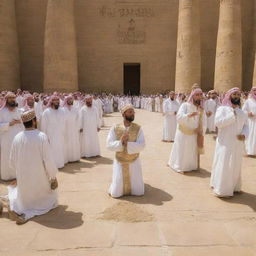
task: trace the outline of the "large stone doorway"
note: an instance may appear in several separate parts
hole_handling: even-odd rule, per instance
[[[139,95],[140,93],[140,63],[124,63],[123,70],[124,68],[124,94],[135,95]]]

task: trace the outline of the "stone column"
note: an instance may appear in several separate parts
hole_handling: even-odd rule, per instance
[[[253,45],[254,61],[253,78],[252,85],[254,87],[256,86],[256,0],[254,2],[254,8],[253,25]]]
[[[0,0],[0,90],[17,90],[20,86],[20,75],[19,54],[19,50],[17,32],[16,26],[15,5],[15,0]]]
[[[241,6],[240,0],[220,0],[220,4],[219,23],[217,41],[216,57],[215,66],[215,77],[214,86],[215,90],[221,92],[225,92],[233,87],[237,87],[241,88],[242,78],[242,43],[241,20]]]
[[[57,91],[62,92],[70,92],[78,90],[78,76],[77,51],[75,27],[74,14],[74,0],[48,0],[46,19],[44,51],[44,91],[49,92]]]
[[[191,92],[192,85],[196,83],[200,85],[201,79],[201,64],[200,41],[200,17],[199,0],[179,0],[178,32],[177,47],[176,66],[175,91],[185,93]]]

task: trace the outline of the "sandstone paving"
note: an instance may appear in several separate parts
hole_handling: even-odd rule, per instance
[[[78,163],[69,164],[58,173],[59,186],[59,207],[42,216],[35,217],[27,223],[18,227],[14,222],[9,220],[5,212],[0,220],[0,255],[52,256],[87,255],[93,256],[146,255],[162,256],[191,255],[219,255],[246,256],[256,255],[256,167],[256,159],[244,157],[243,162],[242,178],[243,182],[242,187],[243,192],[230,199],[220,199],[213,196],[209,185],[215,142],[212,135],[207,135],[205,141],[206,154],[201,157],[201,170],[183,175],[173,172],[167,165],[172,143],[161,143],[163,118],[161,113],[152,113],[142,110],[136,110],[136,122],[142,125],[146,139],[146,147],[141,156],[145,186],[145,195],[141,197],[125,197],[118,199],[111,198],[107,192],[112,177],[112,168],[113,152],[106,151],[105,144],[107,134],[112,124],[122,121],[119,113],[114,113],[105,117],[106,126],[99,132],[102,158],[83,159]],[[103,218],[106,209],[115,209],[120,203],[135,206],[153,218],[137,222],[127,221],[107,220]],[[0,183],[0,195],[6,194],[6,184]]]

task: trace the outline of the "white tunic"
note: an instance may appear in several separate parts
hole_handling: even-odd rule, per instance
[[[97,129],[100,128],[100,120],[98,115],[98,111],[95,106],[90,107],[84,106],[80,111],[80,129],[84,129],[83,130],[81,138],[81,156],[84,157],[90,157],[99,156],[100,154],[100,147],[99,142],[98,133]]]
[[[1,159],[0,157],[1,169],[1,179],[5,180],[9,180],[17,178],[16,177],[15,170],[9,166],[9,157],[12,143],[14,138],[20,131],[24,130],[24,127],[22,123],[13,125],[14,126],[9,126],[9,122],[13,121],[14,119],[18,120],[22,119],[21,118],[20,110],[16,108],[15,109],[14,111],[10,111],[5,106],[0,112],[0,153]]]
[[[214,121],[215,117],[215,115],[217,108],[217,102],[213,99],[209,99],[205,101],[205,110],[206,112],[210,112],[212,113],[211,116],[207,117],[207,127],[210,133],[211,132],[215,132],[216,130]]]
[[[189,135],[183,133],[177,128],[174,142],[170,156],[168,164],[172,169],[178,172],[186,172],[196,170],[198,167],[198,151],[197,138],[197,134]],[[193,104],[185,102],[181,105],[177,114],[177,123],[182,125],[191,130],[198,128],[199,124],[199,115],[192,117],[187,116],[193,112],[197,112],[197,107]],[[202,120],[203,126],[203,133],[206,129],[206,116],[204,111]]]
[[[53,156],[57,166],[57,168],[63,168],[65,163],[65,114],[63,109],[59,108],[58,110],[50,108],[47,108],[43,113],[41,120],[41,129],[47,136],[49,140],[52,151]]]
[[[211,177],[211,186],[216,194],[222,196],[232,196],[235,191],[241,191],[241,172],[242,156],[244,152],[244,142],[237,139],[237,135],[243,134],[246,138],[248,135],[248,129],[247,116],[241,109],[237,108],[235,109],[236,115],[234,113],[234,108],[227,106],[222,106],[217,109],[215,119],[215,123],[218,129],[218,136],[216,145]]]
[[[43,214],[58,206],[56,190],[51,190],[49,180],[51,178],[55,178],[57,171],[55,163],[52,157],[49,143],[46,135],[38,130],[33,130],[29,131],[23,131],[16,135],[13,142],[10,157],[10,165],[16,170],[17,182],[17,186],[8,186],[8,195],[10,202],[10,206],[11,210],[19,214],[25,214],[25,219],[33,218],[31,217]]]
[[[80,130],[79,123],[79,111],[76,107],[72,106],[70,108],[66,107],[64,107],[65,119],[65,128],[66,126],[65,133],[65,162],[70,162],[79,161],[80,159],[81,154],[80,149],[80,140],[79,135],[80,137],[79,128]]]
[[[135,161],[129,164],[129,170],[131,185],[131,194],[133,195],[140,196],[144,194],[144,185],[142,173],[141,163],[139,157]],[[113,166],[112,184],[109,189],[109,194],[113,197],[121,197],[123,194],[123,182],[122,167],[121,163],[114,159]],[[144,133],[140,128],[136,142],[128,142],[127,146],[127,150],[128,154],[132,154],[139,153],[144,149],[145,145]],[[108,135],[107,140],[107,148],[112,151],[117,152],[122,152],[123,148],[121,141],[116,139],[115,128],[116,127],[112,127]]]
[[[249,135],[245,142],[246,148],[246,153],[249,155],[256,155],[256,100],[252,98],[248,98],[250,99],[246,100],[242,108],[244,112],[248,115],[248,113],[252,112],[255,116],[253,117],[249,117],[248,119],[249,131]]]
[[[175,111],[177,114],[179,107],[179,105],[176,100],[175,100],[168,99],[164,101],[163,106],[164,121],[163,128],[163,140],[168,141],[174,141],[176,130],[177,124]]]

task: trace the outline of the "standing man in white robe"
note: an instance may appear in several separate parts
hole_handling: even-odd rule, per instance
[[[104,105],[102,101],[98,96],[94,95],[93,100],[93,106],[96,107],[97,111],[98,111],[98,115],[99,121],[101,126],[104,126],[103,110],[103,105]]]
[[[60,100],[58,96],[54,95],[53,95],[49,101],[48,104],[48,108],[44,110],[44,111],[41,118],[41,129],[47,136],[49,140],[52,152],[57,168],[63,168],[65,164],[65,115],[64,111],[60,106]]]
[[[75,107],[73,105],[74,99],[72,95],[70,95],[65,97],[64,102],[63,108],[65,116],[65,128],[66,126],[65,133],[65,162],[75,162],[80,160],[81,153],[80,151],[79,128],[80,130],[79,123],[79,110]]]
[[[175,91],[174,93],[173,91],[169,93],[169,98],[164,101],[163,106],[164,123],[163,126],[163,141],[166,142],[173,142],[175,136],[177,124],[176,117],[177,111],[178,113],[179,106],[178,102],[175,99]]]
[[[126,195],[134,195],[139,196],[144,195],[144,185],[140,160],[139,153],[144,149],[145,145],[145,141],[143,132],[141,128],[138,124],[133,123],[134,117],[134,109],[132,105],[126,105],[121,110],[123,117],[123,124],[116,125],[111,128],[107,138],[107,148],[112,151],[116,152],[116,154],[113,165],[113,170],[112,183],[109,189],[109,193],[112,197],[117,198]]]
[[[81,140],[81,156],[84,157],[93,157],[100,156],[100,149],[98,133],[100,130],[101,125],[100,122],[99,114],[97,109],[93,104],[93,99],[91,96],[87,96],[85,100],[86,105],[80,110],[80,132],[82,133]]]
[[[15,169],[17,178],[17,186],[8,186],[8,194],[10,214],[15,216],[16,222],[18,224],[22,224],[32,217],[45,213],[58,206],[57,194],[56,190],[57,184],[56,175],[58,171],[51,154],[50,147],[46,134],[36,129],[37,122],[36,121],[36,116],[33,109],[22,114],[22,120],[26,129],[16,135],[13,141],[10,156],[10,165]]]
[[[1,180],[12,180],[16,178],[16,174],[14,169],[9,166],[9,157],[12,143],[14,138],[20,131],[25,130],[21,120],[21,111],[17,108],[16,98],[15,94],[9,92],[5,97],[5,102],[2,107],[0,111],[0,148]]]
[[[207,129],[209,133],[215,133],[216,131],[215,122],[214,124],[215,114],[218,106],[217,101],[217,93],[213,90],[212,90],[208,92],[209,98],[205,102],[204,108],[207,116]]]
[[[233,88],[227,92],[221,106],[217,110],[215,118],[215,123],[218,129],[218,135],[216,143],[215,154],[213,164],[210,184],[215,195],[219,197],[232,197],[234,192],[240,192],[241,188],[241,171],[242,159],[244,148],[244,141],[248,135],[247,115],[240,109],[241,99],[241,93],[239,88]]]
[[[249,133],[248,137],[245,142],[246,148],[246,152],[248,156],[256,156],[256,87],[253,87],[250,92],[249,97],[245,102],[242,109],[248,116]]]
[[[177,114],[177,122],[178,126],[176,132],[175,138],[168,164],[170,168],[177,172],[182,173],[191,171],[198,170],[199,166],[199,156],[203,151],[203,135],[206,129],[206,116],[204,111],[202,107],[203,94],[201,88],[197,88],[192,91],[187,102],[182,104]]]

